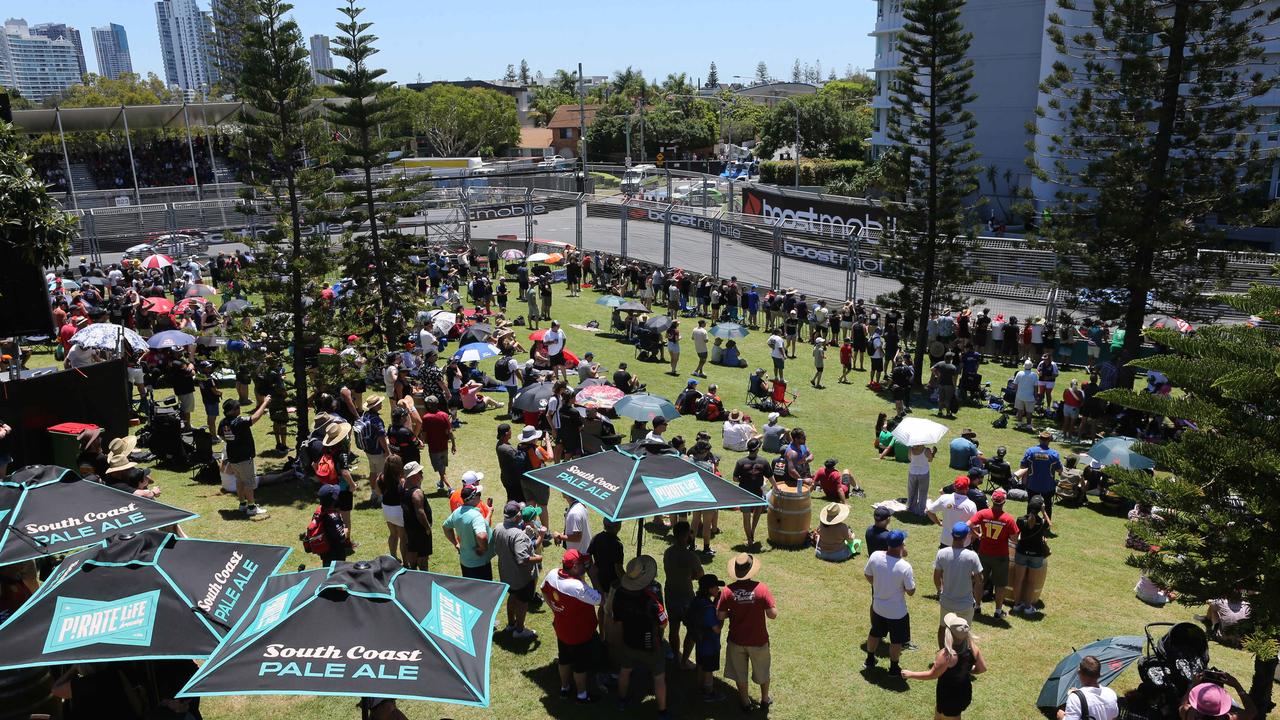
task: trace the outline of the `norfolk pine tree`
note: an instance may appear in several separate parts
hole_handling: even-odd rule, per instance
[[[369,59],[379,51],[374,46],[377,37],[367,32],[372,24],[358,21],[363,9],[350,0],[339,10],[347,19],[338,23],[334,54],[347,60],[347,66],[324,72],[338,82],[333,89],[348,102],[329,106],[328,121],[338,128],[335,165],[340,172],[352,172],[354,176],[339,177],[335,189],[345,194],[340,217],[348,227],[344,240],[348,274],[356,280],[354,303],[370,311],[381,331],[380,354],[398,345],[398,339],[406,330],[403,317],[392,315],[396,299],[406,302],[416,295],[411,285],[414,276],[407,262],[410,239],[395,229],[398,217],[414,214],[415,207],[408,202],[426,189],[405,176],[375,178],[376,170],[388,163],[388,153],[399,146],[399,140],[380,137],[380,124],[395,125],[399,95],[388,92],[394,84],[379,80],[387,71],[369,65]]]
[[[715,88],[720,82],[716,63],[712,61],[709,67],[706,83],[707,87]]]
[[[292,345],[294,403],[299,437],[309,432],[307,363],[311,352],[319,347],[319,338],[307,332],[307,309],[303,302],[311,279],[324,276],[329,266],[327,237],[317,234],[304,234],[303,215],[324,212],[324,187],[332,181],[332,171],[306,167],[304,137],[317,129],[317,121],[307,113],[313,86],[300,30],[289,16],[292,6],[280,0],[252,0],[238,30],[241,41],[239,76],[235,84],[250,109],[241,115],[245,143],[236,149],[241,154],[241,181],[251,186],[244,192],[245,207],[277,220],[271,231],[261,240],[254,239],[256,261],[252,267],[250,289],[263,292],[263,310],[272,310],[261,318],[260,327],[268,343]],[[277,303],[289,309],[284,313]]]
[[[1245,294],[1219,298],[1242,312],[1258,316],[1271,326],[1205,325],[1189,336],[1170,329],[1148,329],[1143,337],[1168,347],[1174,352],[1141,360],[1141,367],[1165,373],[1181,392],[1165,396],[1119,389],[1102,392],[1104,399],[1151,414],[1194,422],[1175,442],[1140,445],[1135,449],[1152,458],[1169,476],[1112,468],[1106,473],[1119,478],[1118,491],[1127,498],[1162,508],[1156,519],[1130,523],[1137,535],[1160,551],[1130,557],[1129,563],[1146,571],[1157,584],[1177,591],[1179,603],[1201,607],[1214,598],[1245,599],[1251,604],[1250,628],[1242,646],[1256,658],[1251,694],[1264,716],[1269,708],[1280,632],[1280,535],[1274,521],[1280,514],[1280,422],[1280,334],[1273,329],[1280,320],[1280,288],[1258,284]]]
[[[885,184],[893,199],[901,203],[896,229],[884,233],[879,243],[902,287],[897,299],[909,308],[904,315],[918,317],[914,358],[917,382],[924,380],[923,360],[927,345],[927,324],[937,308],[955,303],[957,286],[971,278],[962,261],[973,232],[972,199],[978,190],[978,155],[972,143],[977,123],[966,106],[976,98],[971,92],[972,61],[966,58],[972,35],[964,30],[959,16],[965,0],[908,0],[903,4],[904,23],[900,37],[902,70],[895,73],[891,100],[898,119],[888,129],[894,147],[883,163]]]
[[[1051,14],[1048,34],[1059,56],[1040,88],[1049,99],[1037,112],[1029,164],[1038,179],[1058,185],[1048,219],[1032,235],[1080,265],[1062,268],[1055,278],[1067,288],[1105,290],[1119,296],[1127,329],[1122,357],[1135,359],[1142,337],[1140,330],[1152,302],[1168,312],[1196,319],[1223,281],[1225,255],[1200,252],[1221,245],[1224,233],[1203,223],[1215,215],[1218,228],[1254,225],[1267,208],[1264,190],[1276,152],[1262,150],[1260,142],[1276,116],[1265,117],[1253,102],[1275,88],[1277,77],[1262,74],[1265,40],[1276,33],[1280,10],[1265,0],[1093,0],[1091,10],[1075,7],[1075,0],[1057,0],[1060,12]],[[1132,373],[1127,371],[1122,384],[1131,385]]]

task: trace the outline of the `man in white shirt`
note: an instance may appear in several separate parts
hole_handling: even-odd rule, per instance
[[[1099,660],[1095,656],[1089,655],[1081,659],[1077,672],[1081,685],[1068,694],[1065,706],[1057,712],[1057,720],[1080,720],[1083,716],[1080,705],[1081,695],[1083,695],[1090,720],[1115,720],[1119,714],[1117,696],[1114,690],[1106,687],[1099,687],[1099,681],[1101,668]]]
[[[1026,359],[1022,370],[1013,377],[1015,393],[1015,399],[1014,404],[1018,429],[1026,429],[1032,427],[1032,414],[1036,403],[1037,389],[1039,378],[1030,359]]]
[[[694,377],[705,378],[706,376],[703,371],[707,359],[708,351],[708,333],[705,319],[698,319],[697,328],[692,331],[691,336],[698,359],[698,365],[692,373]]]
[[[737,452],[746,452],[748,443],[751,439],[763,437],[750,423],[745,422],[741,410],[735,409],[729,412],[727,420],[723,423],[723,448]]]
[[[877,662],[875,654],[881,641],[887,636],[890,642],[889,677],[901,677],[899,661],[902,646],[910,642],[910,625],[906,597],[914,594],[916,587],[912,567],[905,558],[905,546],[906,532],[893,529],[886,537],[888,550],[872,552],[864,568],[864,576],[873,589],[871,608],[871,625],[866,644],[867,654],[864,667],[869,670],[874,668]]]
[[[592,532],[590,528],[588,511],[585,505],[577,500],[566,495],[566,501],[570,504],[565,514],[564,527],[564,532],[555,534],[554,539],[563,543],[566,551],[575,550],[582,554],[586,554],[592,538]]]
[[[785,351],[786,342],[780,334],[775,330],[766,341],[770,349],[773,366],[773,379],[776,381],[784,381]]]
[[[87,366],[96,362],[96,354],[94,350],[84,348],[77,343],[72,345],[66,355],[65,362],[67,368],[78,368]]]
[[[956,478],[953,487],[955,492],[942,494],[927,505],[926,514],[930,520],[941,527],[939,548],[951,547],[953,541],[951,530],[955,524],[967,522],[977,511],[976,505],[967,495],[971,479],[966,475],[961,475]],[[966,536],[963,547],[969,547],[971,538]]]
[[[559,320],[552,320],[550,328],[545,333],[543,337],[551,367],[556,378],[567,381],[566,364],[564,353],[566,338],[565,334],[560,328]]]
[[[438,338],[432,333],[430,324],[428,320],[418,331],[416,346],[420,353],[424,353],[429,349],[438,349]]]

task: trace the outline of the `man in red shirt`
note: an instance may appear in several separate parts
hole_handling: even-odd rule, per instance
[[[852,494],[859,494],[861,490],[847,468],[842,471],[837,469],[838,459],[830,458],[824,462],[824,467],[814,474],[814,482],[822,491],[825,499],[837,502],[843,502]]]
[[[978,511],[969,519],[968,524],[979,539],[978,551],[985,583],[993,588],[996,608],[993,616],[998,620],[1006,615],[1003,608],[1009,574],[1009,552],[1010,539],[1020,533],[1015,518],[1004,510],[1006,491],[998,489],[993,493],[991,507]],[[979,605],[974,613],[982,612]]]
[[[749,696],[748,669],[750,665],[750,679],[760,685],[761,697],[758,706],[767,708],[773,703],[769,693],[770,671],[770,657],[769,638],[766,621],[778,618],[778,609],[767,585],[753,579],[760,570],[761,561],[751,554],[741,553],[728,562],[728,574],[732,582],[722,590],[716,605],[717,615],[721,621],[728,620],[729,626],[724,675],[736,683],[742,709],[749,712],[758,705]]]
[[[446,477],[450,451],[456,454],[456,440],[453,432],[451,416],[441,408],[440,401],[435,395],[426,397],[424,404],[424,412],[421,417],[421,439],[426,446],[432,468],[438,472],[439,476],[437,490],[450,493],[452,489]]]
[[[562,568],[551,571],[545,578],[541,590],[547,604],[553,610],[553,623],[558,645],[558,667],[561,680],[560,694],[562,698],[569,698],[571,676],[576,689],[576,699],[578,703],[592,702],[587,691],[587,672],[597,667],[601,653],[601,643],[597,628],[596,606],[602,603],[602,594],[582,581],[589,565],[589,557],[572,548],[563,555]]]

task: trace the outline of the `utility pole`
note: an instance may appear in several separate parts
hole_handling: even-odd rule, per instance
[[[578,185],[578,193],[584,193],[586,189],[587,157],[588,155],[585,131],[585,95],[582,63],[578,63],[579,117],[579,137],[581,169]]]

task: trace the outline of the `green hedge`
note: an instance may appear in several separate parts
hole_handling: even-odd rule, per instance
[[[860,175],[866,164],[860,160],[801,159],[799,185],[824,186],[836,181],[850,181]],[[770,184],[789,185],[794,184],[795,161],[766,161],[761,164],[761,182]]]

